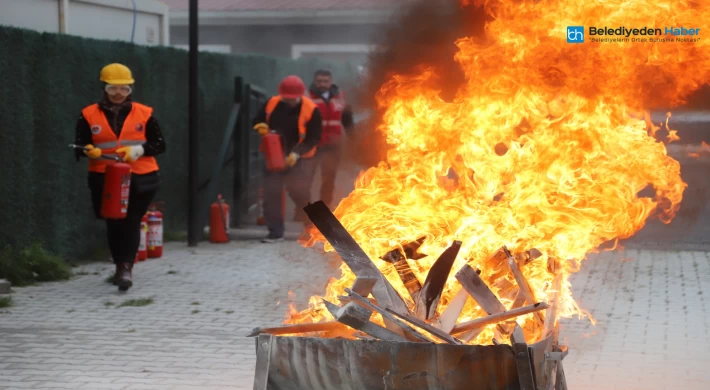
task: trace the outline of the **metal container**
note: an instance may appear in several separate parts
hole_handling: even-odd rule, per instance
[[[263,390],[418,390],[431,389],[444,390],[470,389],[483,390],[519,390],[523,388],[520,383],[515,355],[510,345],[475,346],[371,340],[357,340],[299,337],[283,337],[261,334],[257,339],[257,360],[254,389]],[[539,343],[528,346],[533,375],[539,378],[543,370],[542,364],[549,355],[544,352],[551,342],[549,338]],[[565,380],[558,381],[557,389],[565,389],[559,385]]]

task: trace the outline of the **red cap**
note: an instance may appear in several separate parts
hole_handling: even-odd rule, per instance
[[[278,88],[279,94],[282,97],[288,99],[293,99],[301,97],[305,94],[305,85],[301,78],[294,75],[290,75],[283,79]]]

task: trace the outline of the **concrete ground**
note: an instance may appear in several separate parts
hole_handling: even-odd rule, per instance
[[[126,294],[117,293],[116,288],[103,281],[112,271],[110,263],[89,264],[75,270],[77,276],[70,281],[13,289],[14,308],[0,309],[0,389],[65,389],[184,390],[251,389],[255,360],[254,339],[243,337],[255,327],[281,324],[290,301],[303,307],[309,296],[320,293],[329,278],[339,276],[337,263],[292,241],[265,246],[256,240],[266,234],[262,226],[238,231],[239,241],[223,245],[202,244],[195,250],[180,244],[167,245],[164,258],[137,264],[135,275],[136,286]],[[561,336],[571,350],[564,362],[569,389],[710,389],[710,339],[708,332],[710,321],[710,281],[710,252],[660,251],[642,250],[658,239],[671,244],[690,240],[704,248],[710,240],[705,233],[710,218],[696,218],[709,213],[703,168],[685,170],[696,198],[679,222],[691,226],[693,235],[673,224],[667,227],[647,226],[635,242],[625,243],[636,249],[590,256],[573,280],[573,290],[579,304],[597,319],[596,327],[586,320],[568,319],[562,323]],[[357,168],[339,177],[338,196],[347,195]],[[298,236],[298,224],[289,224],[287,238]]]
[[[329,277],[338,275],[337,264],[291,240],[272,246],[248,241],[220,245],[202,244],[195,250],[180,244],[168,245],[164,258],[136,265],[136,286],[124,295],[103,280],[113,271],[110,264],[91,264],[76,269],[77,276],[71,281],[14,289],[14,307],[0,311],[0,389],[176,389],[251,389],[255,360],[253,339],[243,337],[256,326],[281,324],[289,302],[304,303],[310,295],[320,293]],[[580,304],[598,320],[597,325],[575,319],[565,320],[560,334],[571,350],[564,363],[570,389],[710,389],[710,336],[710,316],[710,254],[703,252],[658,252],[633,250],[592,256],[573,279],[573,290]],[[141,298],[153,299],[147,306],[120,306]]]

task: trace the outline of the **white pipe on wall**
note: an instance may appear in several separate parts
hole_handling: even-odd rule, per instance
[[[64,34],[68,33],[68,20],[69,0],[58,0],[59,20],[59,32]]]

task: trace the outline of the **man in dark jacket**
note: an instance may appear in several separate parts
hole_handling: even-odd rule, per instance
[[[281,196],[284,186],[300,212],[310,201],[310,188],[315,163],[313,157],[321,137],[322,125],[321,114],[317,106],[312,100],[305,96],[305,85],[298,76],[287,76],[279,86],[279,95],[270,98],[259,111],[254,121],[254,127],[260,134],[265,135],[271,130],[280,135],[288,169],[281,172],[264,171],[263,196],[264,217],[270,234],[261,241],[267,243],[282,241],[285,228]]]
[[[332,73],[328,70],[322,69],[315,73],[313,82],[309,91],[309,97],[317,104],[322,115],[323,123],[323,129],[316,156],[316,165],[320,167],[321,177],[320,200],[330,207],[334,207],[333,198],[336,176],[342,155],[343,129],[349,134],[353,128],[353,116],[352,111],[346,100],[345,95],[333,81]]]

